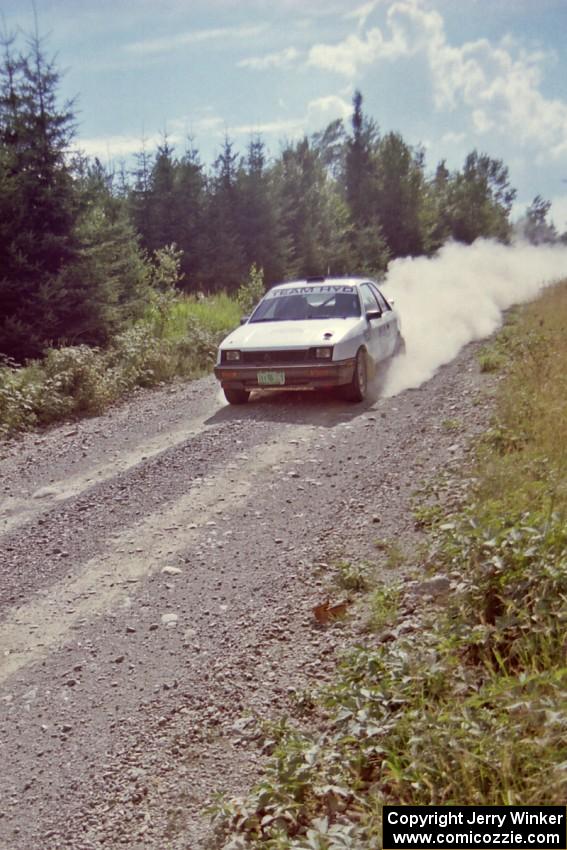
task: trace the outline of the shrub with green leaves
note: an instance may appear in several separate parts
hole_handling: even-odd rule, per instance
[[[174,295],[171,285],[179,259],[173,248],[159,253],[154,262],[156,279],[154,297],[144,319],[114,337],[110,345],[104,349],[81,345],[48,350],[43,360],[31,361],[22,368],[6,360],[0,364],[0,437],[38,426],[43,426],[71,416],[97,414],[136,387],[151,387],[172,380],[177,376],[194,377],[208,372],[214,363],[218,344],[223,336],[238,324],[240,309],[236,301],[222,293],[204,300]]]
[[[236,298],[243,314],[249,314],[265,293],[263,269],[257,268],[254,263],[250,269],[248,280],[239,287]]]

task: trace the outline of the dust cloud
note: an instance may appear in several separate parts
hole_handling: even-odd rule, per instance
[[[532,300],[547,285],[567,276],[567,245],[536,246],[520,242],[509,246],[488,240],[478,240],[470,246],[449,242],[434,258],[401,258],[391,263],[384,285],[384,293],[393,299],[401,316],[403,333],[406,343],[406,354],[398,357],[391,365],[382,394],[390,398],[405,389],[418,387],[432,376],[440,366],[451,361],[466,343],[487,337],[501,325],[503,312],[510,306]]]

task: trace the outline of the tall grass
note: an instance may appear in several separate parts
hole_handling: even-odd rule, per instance
[[[320,695],[319,731],[309,733],[282,725],[265,775],[246,797],[220,801],[215,808],[220,847],[283,850],[357,850],[380,846],[382,804],[564,804],[567,794],[567,490],[567,285],[565,281],[519,312],[501,334],[497,346],[505,374],[499,390],[494,426],[480,446],[473,477],[478,483],[465,509],[445,524],[435,545],[435,567],[460,578],[443,608],[422,607],[423,627],[415,634],[378,647],[372,639],[345,659],[333,684]],[[400,612],[404,609],[403,593],[399,598]]]
[[[180,340],[186,336],[188,328],[196,324],[213,336],[226,335],[230,330],[238,325],[241,317],[241,312],[237,300],[222,292],[205,298],[199,299],[194,296],[181,296],[172,303],[166,314],[163,326],[160,330],[160,335],[173,342]],[[156,331],[160,324],[160,319],[155,310],[149,309],[147,317]]]

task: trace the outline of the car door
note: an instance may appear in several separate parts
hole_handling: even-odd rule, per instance
[[[383,324],[381,328],[383,356],[388,357],[392,356],[396,351],[398,332],[398,325],[397,316],[383,295],[375,284],[370,284],[372,290],[375,294],[382,313]]]
[[[385,352],[386,349],[383,338],[383,330],[384,322],[382,310],[375,294],[369,283],[365,283],[360,286],[360,290],[366,322],[365,337],[367,348],[374,361],[378,362],[387,356]]]

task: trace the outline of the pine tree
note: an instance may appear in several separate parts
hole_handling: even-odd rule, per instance
[[[448,195],[448,216],[452,238],[469,244],[479,237],[491,237],[505,241],[509,238],[511,231],[509,217],[516,190],[510,187],[508,169],[501,160],[493,159],[486,154],[480,154],[475,150],[467,156],[462,171],[455,174],[451,179]]]
[[[392,258],[423,254],[427,239],[423,217],[425,209],[426,185],[423,166],[423,154],[419,151],[415,154],[398,132],[385,134],[380,142],[376,156],[377,187],[376,196],[376,210],[381,226],[382,232]]]
[[[353,96],[352,135],[347,139],[345,159],[344,182],[345,197],[352,221],[352,227],[350,231],[350,253],[354,267],[359,273],[378,274],[384,271],[387,265],[389,253],[383,233],[379,209],[379,191],[377,153],[380,141],[378,130],[374,122],[366,117],[362,110],[363,97],[357,90]]]
[[[376,200],[376,162],[375,157],[379,139],[378,131],[376,125],[362,113],[362,94],[357,90],[353,96],[352,135],[347,141],[345,164],[345,179],[346,199],[349,206],[354,223],[360,226],[367,226],[376,220],[375,204]]]
[[[46,58],[40,39],[35,35],[29,39],[27,52],[14,55],[12,37],[3,40],[4,56],[0,71],[0,242],[0,299],[3,307],[0,320],[0,350],[19,360],[40,353],[46,341],[38,301],[40,289],[75,257],[77,248],[74,227],[78,213],[78,205],[71,174],[65,158],[73,135],[74,117],[71,103],[59,108],[57,97],[59,75],[53,62]]]
[[[259,138],[251,139],[245,164],[239,170],[238,176],[239,196],[239,209],[238,226],[247,266],[254,265],[263,270],[264,281],[268,286],[282,279],[285,273],[286,259],[286,246],[279,214],[277,193],[266,165],[264,142]]]
[[[182,252],[181,267],[183,275],[183,287],[192,292],[203,288],[206,275],[206,262],[211,253],[211,248],[206,219],[207,187],[205,174],[196,149],[189,139],[189,146],[176,166],[174,179],[175,203],[175,212],[177,219],[174,242]]]
[[[151,174],[153,166],[153,157],[147,150],[145,141],[143,139],[141,149],[135,155],[136,167],[132,173],[134,184],[129,193],[128,199],[131,218],[142,239],[142,242],[148,249],[151,241],[152,219],[151,196]]]
[[[283,233],[289,247],[288,275],[295,276],[324,274],[329,271],[336,274],[345,273],[352,270],[352,258],[349,240],[351,232],[351,221],[349,211],[334,180],[329,175],[328,169],[318,147],[313,147],[305,136],[301,141],[286,147],[274,168],[275,183],[280,204]]]
[[[81,211],[78,217],[74,233],[77,245],[76,254],[57,274],[46,279],[40,288],[37,301],[47,338],[56,342],[75,344],[105,345],[131,321],[141,317],[148,298],[148,268],[135,231],[130,221],[125,200],[115,196],[112,190],[113,179],[97,159],[92,163],[85,162],[80,169],[80,178],[76,178],[76,190],[81,202]]]
[[[248,269],[238,225],[240,211],[237,181],[237,169],[238,155],[233,152],[233,143],[226,136],[221,152],[215,162],[208,207],[207,221],[211,252],[207,260],[204,283],[207,289],[212,290],[224,289],[228,291],[235,291],[247,277]]]

